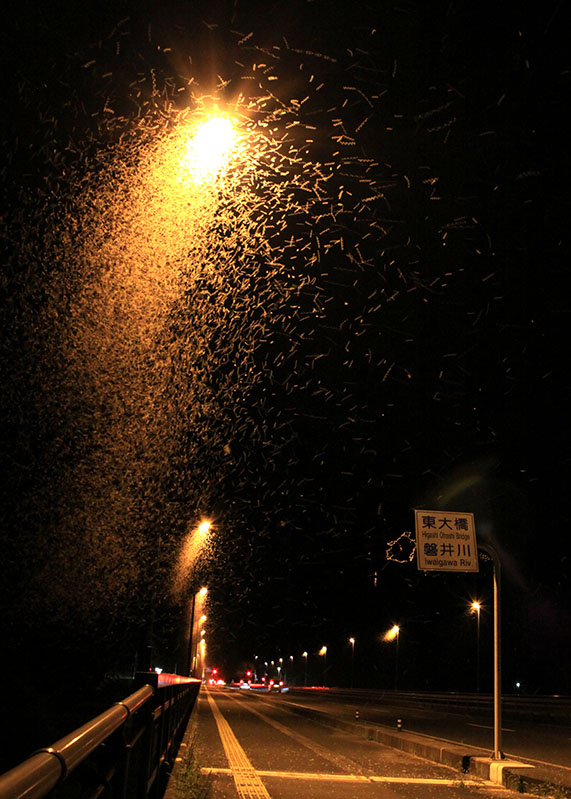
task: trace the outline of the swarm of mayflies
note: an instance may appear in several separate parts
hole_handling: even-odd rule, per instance
[[[422,469],[439,434],[454,441],[449,460],[476,434],[488,441],[495,433],[475,407],[466,415],[462,381],[475,362],[470,348],[503,291],[495,275],[488,234],[467,201],[454,199],[433,163],[433,153],[448,153],[462,110],[462,94],[452,84],[424,85],[414,95],[397,87],[401,65],[377,43],[376,26],[350,31],[356,45],[329,52],[279,38],[269,47],[247,31],[235,36],[236,75],[203,93],[193,75],[180,76],[165,59],[162,72],[132,56],[133,69],[108,67],[129,45],[124,19],[113,34],[84,58],[76,70],[89,89],[68,102],[69,136],[60,120],[43,113],[34,165],[41,167],[39,185],[24,191],[11,221],[9,240],[20,242],[12,266],[16,339],[26,341],[26,358],[14,366],[14,408],[25,394],[41,447],[24,439],[16,463],[36,462],[36,507],[50,510],[41,526],[50,545],[49,557],[35,561],[37,600],[48,585],[50,611],[63,614],[69,596],[86,611],[123,608],[150,574],[169,572],[192,518],[215,505],[221,542],[212,563],[213,578],[233,583],[245,602],[265,576],[275,539],[295,535],[307,575],[315,565],[336,575],[347,555],[364,549],[372,532],[384,536],[374,510],[381,492],[395,493],[404,473]],[[92,590],[74,591],[78,581]]]

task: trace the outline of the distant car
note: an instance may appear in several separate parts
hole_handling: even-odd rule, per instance
[[[278,681],[270,680],[268,684],[268,692],[284,692],[288,690],[288,687],[284,683],[284,681]]]
[[[241,682],[240,685],[240,689],[244,690],[248,690],[252,688],[251,687],[250,683],[246,682]]]

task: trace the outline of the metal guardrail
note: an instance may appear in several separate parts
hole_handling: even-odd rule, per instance
[[[489,694],[444,692],[438,693],[397,691],[372,689],[353,689],[327,688],[325,692],[332,696],[369,702],[395,701],[419,707],[430,707],[446,709],[451,712],[480,711],[489,711],[493,704],[493,697]],[[560,720],[564,723],[571,723],[571,697],[553,695],[533,696],[510,695],[503,693],[502,702],[505,714],[512,717],[518,715],[533,719]],[[289,688],[293,694],[297,691],[307,693],[313,691],[322,695],[324,694],[324,688]]]
[[[60,799],[97,799],[102,796],[118,799],[161,799],[170,770],[200,687],[200,681],[175,675],[159,675],[149,672],[137,673],[135,684],[140,686],[135,692],[50,746],[35,753],[22,763],[0,776],[0,799],[41,799],[48,796]]]
[[[513,715],[519,714],[529,716],[563,716],[571,720],[571,697],[563,696],[529,696],[511,695],[503,693],[502,704],[505,710]],[[409,692],[398,693],[399,697],[404,701],[415,703],[446,707],[455,706],[459,709],[487,709],[491,706],[493,699],[492,695],[484,694],[440,693],[428,694]]]

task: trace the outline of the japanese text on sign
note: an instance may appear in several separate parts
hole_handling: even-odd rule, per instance
[[[478,554],[476,540],[474,517],[472,513],[449,511],[415,510],[416,543],[417,565],[419,570],[431,570],[473,572],[478,572]]]

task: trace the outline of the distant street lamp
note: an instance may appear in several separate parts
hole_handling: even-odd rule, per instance
[[[304,660],[304,686],[307,686],[307,665],[308,653],[309,652],[305,651],[301,654]]]
[[[207,618],[204,612],[206,597],[208,591],[207,587],[203,587],[193,596],[190,631],[189,664],[189,673],[195,677],[199,671],[204,674],[206,645],[204,638],[205,632],[202,627]],[[200,670],[198,664],[200,660]]]
[[[200,675],[200,679],[204,682],[206,663],[206,642],[204,638],[201,638],[199,648],[200,668],[197,670]]]
[[[327,646],[322,646],[322,647],[319,652],[319,656],[323,656],[324,660],[323,667],[323,684],[325,687],[326,681],[326,664],[327,650]]]
[[[355,641],[355,637],[350,637],[349,640],[352,649],[351,664],[351,682],[350,687],[353,688],[354,686],[354,659]]]
[[[395,660],[395,669],[394,686],[395,692],[398,687],[398,668],[399,646],[400,629],[398,625],[394,625],[392,628],[387,631],[383,637],[383,641],[390,642],[396,639]]]
[[[208,544],[212,525],[209,520],[204,519],[190,530],[181,542],[179,553],[173,566],[172,579],[170,590],[177,599],[184,599],[184,634],[182,645],[184,656],[181,673],[190,674],[194,668],[193,661],[197,654],[197,634],[202,621],[197,618],[203,614],[206,589],[200,595],[196,593],[195,585],[196,573],[196,566]],[[191,596],[186,600],[191,591]]]
[[[476,692],[480,694],[480,621],[481,603],[478,601],[473,601],[470,607],[472,614],[477,613],[477,647],[476,670]]]

